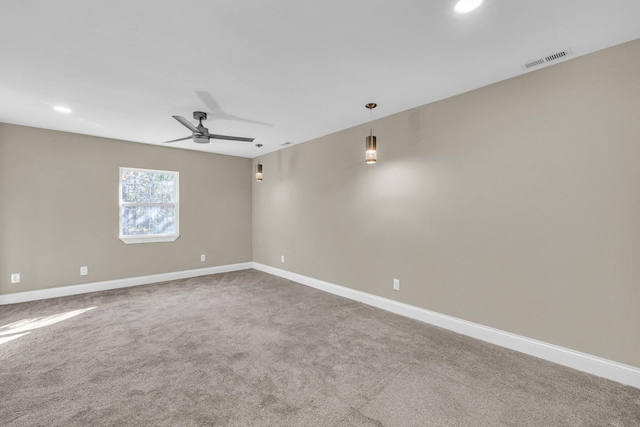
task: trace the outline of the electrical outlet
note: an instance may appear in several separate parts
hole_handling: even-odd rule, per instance
[[[80,275],[85,276],[83,275],[88,275],[88,268],[87,266],[84,266],[80,267]]]
[[[12,284],[16,283],[20,283],[20,273],[14,273],[12,274],[11,275],[11,282]]]
[[[200,261],[202,262],[206,261],[206,256],[205,254],[201,254]]]
[[[281,255],[281,263],[284,263],[285,262],[285,258],[284,255]]]
[[[400,283],[399,279],[393,279],[393,289],[397,291],[401,290],[400,289]]]

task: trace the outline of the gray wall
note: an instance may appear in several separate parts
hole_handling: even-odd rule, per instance
[[[251,261],[251,161],[247,159],[107,139],[0,123],[0,290],[1,294],[155,274]],[[125,244],[118,238],[119,215],[118,200],[119,170],[120,166],[180,171],[180,238],[169,243]],[[10,284],[10,274],[20,272],[21,284]],[[89,276],[79,276],[80,265],[89,267]],[[206,254],[207,262],[200,262],[200,254]]]
[[[265,181],[253,184],[253,261],[269,265],[601,357],[640,367],[640,86],[640,41],[635,41],[376,121],[372,124],[379,144],[378,165],[364,165],[364,143],[369,125],[356,127],[262,157]],[[392,278],[401,279],[401,291],[392,291]]]

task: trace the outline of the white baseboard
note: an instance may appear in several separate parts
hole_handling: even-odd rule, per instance
[[[200,276],[249,269],[252,268],[252,262],[234,264],[174,272],[129,278],[66,286],[2,295],[0,295],[0,305],[19,303],[45,299],[61,297],[106,290],[135,286]]]
[[[504,347],[562,365],[628,385],[640,388],[640,368],[627,365],[518,335],[413,306],[363,292],[258,263],[252,262],[252,268],[311,287],[360,302],[420,321]]]
[[[635,387],[640,389],[640,368],[634,367],[573,350],[496,329],[381,297],[269,266],[254,262],[247,262],[235,264],[106,281],[75,285],[39,290],[0,295],[0,305],[11,304],[141,285],[248,269],[252,268],[308,286],[433,325],[569,367]]]

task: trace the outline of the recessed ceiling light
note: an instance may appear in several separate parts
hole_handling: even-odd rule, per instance
[[[71,113],[72,111],[72,110],[66,107],[62,106],[54,106],[53,109],[59,112],[66,113]]]
[[[462,14],[468,13],[478,8],[483,2],[483,0],[459,0],[454,9],[455,13]]]

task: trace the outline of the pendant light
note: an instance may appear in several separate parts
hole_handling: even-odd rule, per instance
[[[257,182],[261,182],[263,179],[262,169],[262,165],[260,162],[260,158],[257,163],[256,166],[255,178]],[[260,148],[264,145],[263,144],[257,144],[254,145],[258,148]]]
[[[373,135],[372,130],[372,126],[370,129],[370,135],[366,137],[366,147],[365,160],[367,164],[375,164],[377,161],[376,140],[376,136]],[[372,110],[378,105],[375,103],[369,103],[365,105],[370,111],[370,126],[372,119]]]
[[[256,181],[260,182],[263,180],[262,173],[262,165],[261,163],[257,163],[256,167],[256,171],[255,176]]]

